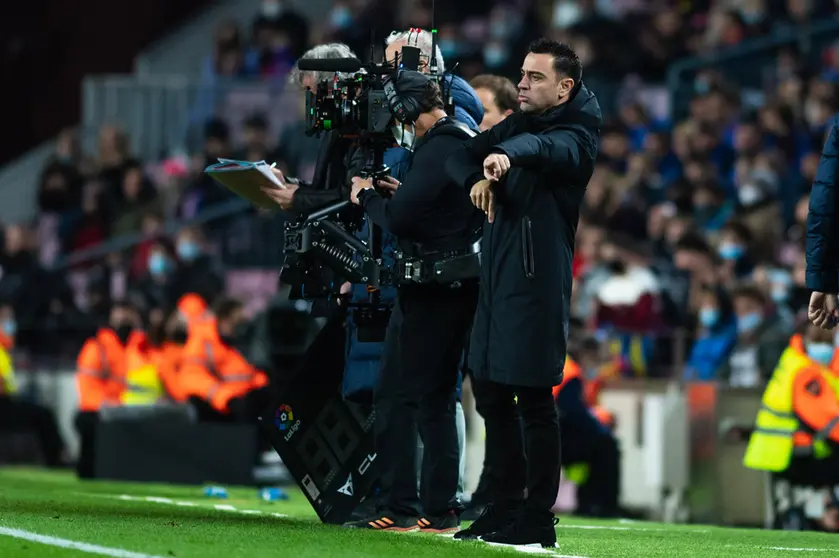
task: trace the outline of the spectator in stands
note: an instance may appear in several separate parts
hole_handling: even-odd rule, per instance
[[[477,76],[471,80],[470,84],[481,101],[484,112],[483,120],[479,124],[480,131],[484,131],[494,126],[518,109],[518,93],[515,85],[507,78],[500,76],[485,74]]]
[[[614,329],[627,332],[653,332],[662,326],[660,286],[655,276],[644,266],[616,253],[613,258],[604,262],[610,272],[610,277],[600,285],[596,297],[596,324],[598,329]]]
[[[270,78],[279,78],[286,75],[293,65],[297,57],[294,53],[292,38],[295,34],[299,42],[301,32],[308,34],[307,22],[295,14],[291,12],[284,15],[280,13],[274,18],[259,17],[253,24],[253,47],[246,52],[244,64],[246,75],[251,77]],[[282,3],[274,0],[266,2],[265,6],[275,6],[282,11]],[[305,47],[305,41],[302,45],[298,43],[295,48]],[[302,28],[295,27],[302,24]]]
[[[157,203],[156,191],[148,178],[144,175],[142,167],[138,161],[128,161],[123,166],[123,172],[121,188],[112,199],[112,208],[113,222],[111,226],[111,233],[116,236],[136,233],[140,230],[143,218],[147,213],[154,212],[158,213],[162,210]]]
[[[723,261],[720,270],[723,281],[732,282],[747,277],[752,273],[754,266],[754,259],[750,252],[752,240],[752,235],[748,228],[741,223],[735,221],[729,223],[722,229],[717,250],[718,254]]]
[[[225,188],[221,187],[211,178],[201,171],[208,166],[217,163],[219,158],[230,158],[232,154],[232,149],[230,141],[230,131],[228,126],[223,120],[215,119],[208,122],[205,127],[205,138],[203,154],[203,161],[198,165],[200,170],[192,185],[187,188],[179,205],[180,209],[179,217],[183,219],[191,219],[206,208],[232,199],[235,195]]]
[[[65,252],[71,253],[98,245],[108,238],[111,228],[107,218],[108,214],[103,206],[101,187],[99,183],[91,182],[84,186],[80,207],[69,211],[60,230]]]
[[[47,166],[42,175],[38,195],[38,202],[39,210],[43,213],[53,213],[62,216],[76,208],[79,202],[81,192],[82,180],[75,165],[71,163],[67,163],[56,160]]]
[[[733,387],[754,387],[764,384],[770,377],[782,354],[791,333],[791,324],[784,324],[773,310],[765,295],[756,287],[747,285],[737,288],[732,295],[737,329],[737,341],[730,355],[723,364],[718,374],[719,379],[727,382]]]
[[[167,311],[175,306],[177,299],[182,293],[178,292],[175,277],[177,270],[177,260],[169,241],[158,239],[151,246],[146,264],[146,271],[131,288],[131,300],[143,313],[155,308]]]
[[[302,56],[309,44],[309,22],[297,11],[292,6],[293,0],[263,0],[262,9],[254,24],[254,33],[256,34],[263,29],[268,29],[274,32],[281,33],[286,37],[288,49],[294,61]]]
[[[255,161],[265,160],[270,163],[276,161],[277,158],[269,139],[269,123],[263,114],[255,114],[245,120],[243,127],[243,145],[241,150],[233,156],[237,160]]]
[[[130,157],[129,141],[127,135],[121,130],[113,126],[103,126],[99,132],[98,154],[97,162],[99,177],[104,183],[106,192],[117,192],[121,186],[123,178],[123,167]]]
[[[177,265],[172,278],[175,292],[179,295],[187,293],[195,293],[205,301],[211,302],[216,300],[223,292],[224,286],[221,274],[210,257],[206,252],[206,245],[202,231],[196,227],[187,227],[180,230],[176,236],[175,247],[177,258]]]
[[[687,362],[685,378],[691,380],[712,381],[717,379],[717,372],[726,361],[735,345],[737,338],[737,326],[732,305],[727,293],[719,287],[702,287],[703,294],[698,315],[698,333]]]

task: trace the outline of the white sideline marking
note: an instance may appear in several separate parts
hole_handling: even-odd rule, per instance
[[[161,558],[163,557],[129,551],[123,549],[107,547],[55,537],[43,535],[36,533],[23,530],[4,527],[0,526],[0,535],[3,535],[59,548],[76,550],[87,553],[108,556],[115,558]]]
[[[574,529],[597,530],[628,531],[653,532],[671,532],[672,529],[637,527],[614,526],[602,525],[588,525],[566,524],[559,523],[558,528],[561,529]],[[710,531],[705,529],[687,529],[691,533],[706,533]]]
[[[737,547],[750,546],[750,548],[779,551],[800,552],[835,552],[835,549],[821,548],[797,547],[787,547],[765,546],[760,546],[740,545],[730,544],[724,546],[729,547]]]

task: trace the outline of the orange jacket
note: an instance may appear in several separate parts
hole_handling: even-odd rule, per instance
[[[556,399],[560,392],[567,382],[578,377],[582,382],[582,369],[570,356],[566,358],[563,374],[563,378],[561,384],[554,386],[552,392],[554,399]]]
[[[80,411],[98,411],[104,403],[118,405],[125,386],[125,348],[114,332],[108,328],[102,328],[91,338],[86,341],[78,355],[76,377]]]
[[[183,358],[179,374],[184,397],[194,396],[205,400],[217,411],[224,414],[229,413],[228,404],[231,399],[243,396],[252,390],[268,385],[267,375],[252,366],[237,350],[224,344],[219,337],[217,330],[210,332],[203,328],[198,332],[191,332],[183,353]]]
[[[810,366],[803,367],[796,373],[793,383],[793,411],[799,419],[810,431],[797,432],[793,438],[795,446],[811,446],[813,442],[813,432],[822,432],[824,438],[839,443],[839,400],[836,393],[824,374],[824,368],[813,361]],[[794,335],[790,341],[790,347],[806,356],[806,349],[801,335]],[[836,362],[835,356],[830,370],[835,371],[832,367]]]
[[[167,392],[172,399],[177,402],[185,402],[188,396],[186,388],[180,374],[186,347],[174,343],[166,342],[159,351],[157,360],[158,374]]]
[[[553,387],[552,392],[555,400],[564,386],[571,380],[578,378],[582,383],[585,405],[590,408],[593,414],[598,421],[605,426],[611,428],[615,425],[615,418],[613,414],[604,408],[597,405],[597,400],[603,380],[599,378],[595,381],[596,389],[590,389],[590,383],[585,381],[583,376],[581,367],[570,357],[566,357],[562,383]]]
[[[198,295],[193,293],[187,293],[180,298],[177,303],[177,309],[184,318],[186,322],[188,332],[197,327],[208,326],[211,322],[214,326],[215,321],[213,315],[204,299]]]

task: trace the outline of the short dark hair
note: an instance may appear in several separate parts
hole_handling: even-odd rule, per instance
[[[576,52],[568,44],[544,37],[535,40],[531,42],[528,48],[528,53],[541,54],[549,54],[553,56],[554,60],[554,69],[558,75],[563,75],[572,78],[575,83],[579,83],[582,77],[582,64]]]
[[[515,111],[519,108],[517,88],[513,82],[506,77],[489,74],[484,74],[474,77],[470,82],[472,89],[478,89],[483,88],[493,93],[496,106],[503,112],[509,110]]]
[[[693,231],[685,233],[676,243],[675,248],[676,251],[681,251],[692,252],[708,256],[712,256],[712,251],[709,245],[702,235]]]
[[[767,298],[763,291],[755,285],[751,284],[745,284],[736,287],[731,296],[732,300],[739,299],[745,299],[753,301],[762,306],[766,306],[768,302]]]
[[[426,85],[419,103],[421,113],[426,113],[436,109],[444,109],[445,105],[443,101],[442,94],[440,89],[436,82],[429,80]]]
[[[227,297],[222,297],[215,301],[213,308],[213,313],[217,320],[225,320],[231,317],[236,312],[242,309],[244,306],[242,302],[236,299]]]

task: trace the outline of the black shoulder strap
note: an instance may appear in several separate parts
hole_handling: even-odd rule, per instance
[[[437,134],[451,135],[460,139],[465,140],[471,139],[477,135],[474,131],[464,124],[451,118],[448,125],[442,126],[436,130]]]

